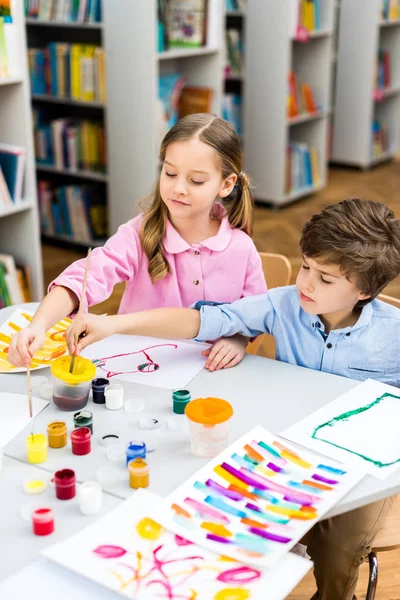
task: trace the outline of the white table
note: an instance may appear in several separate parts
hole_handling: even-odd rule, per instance
[[[189,388],[193,397],[215,396],[227,399],[233,405],[235,413],[231,427],[231,440],[235,439],[258,423],[275,434],[357,385],[356,381],[257,357],[247,356],[237,368],[211,373],[202,370],[190,383]],[[207,461],[191,456],[186,434],[169,432],[165,422],[172,413],[171,391],[123,382],[125,393],[146,399],[146,412],[161,419],[160,442],[156,451],[149,455],[151,490],[162,495],[168,493]],[[99,434],[116,432],[125,440],[143,438],[143,432],[138,428],[136,415],[128,415],[123,411],[112,412],[90,401],[88,405],[94,416],[93,452],[84,458],[72,455],[69,447],[59,450],[49,450],[49,459],[39,467],[41,471],[51,473],[60,468],[71,467],[76,471],[78,481],[93,480],[99,466],[113,465],[105,458],[104,449],[99,442]],[[382,482],[368,475],[344,498],[330,511],[329,516],[343,513],[400,491],[400,470]],[[21,534],[21,525],[15,530],[10,520],[10,525],[0,537],[0,555],[4,554],[10,544],[25,548],[20,563],[36,557],[39,546],[34,536]],[[1,497],[3,502],[4,481],[6,485],[5,495],[9,506],[17,506],[21,500],[22,473],[13,468],[10,476],[6,471],[0,474]],[[35,432],[45,432],[47,424],[56,418],[67,420],[68,428],[72,429],[72,413],[61,412],[51,404],[35,419]],[[0,379],[0,389],[18,393],[26,393],[26,374],[1,374]],[[25,439],[29,433],[28,427],[5,447],[5,454],[26,463]],[[121,481],[107,490],[116,498],[124,498],[132,492],[127,483],[126,471],[120,466]],[[76,510],[70,516],[71,526],[67,523],[65,527],[69,534],[88,523]],[[0,324],[8,318],[14,309],[0,310]],[[32,377],[45,375],[50,377],[49,368],[32,373]],[[25,305],[34,311],[36,305]]]

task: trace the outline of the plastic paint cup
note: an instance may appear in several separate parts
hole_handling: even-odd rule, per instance
[[[81,427],[83,428],[76,429],[72,431],[70,436],[72,448],[72,453],[76,455],[85,455],[90,453],[91,449],[91,430],[87,427]]]
[[[135,489],[148,487],[149,483],[149,468],[147,462],[141,458],[139,458],[130,461],[128,465],[129,479],[129,484],[131,488]]]
[[[172,395],[173,405],[173,412],[176,414],[185,414],[185,408],[191,399],[191,395],[189,391],[185,389],[178,389],[173,391]]]
[[[39,536],[43,536],[51,534],[54,530],[54,518],[53,511],[49,508],[40,508],[33,511],[32,515],[32,519],[33,533]]]
[[[119,410],[123,408],[123,387],[118,384],[111,384],[106,387],[104,392],[105,396],[106,404],[106,408],[110,410]]]
[[[225,449],[228,443],[229,426],[228,423],[233,414],[232,406],[226,401],[218,398],[200,398],[190,402],[186,407],[185,412],[188,419],[192,453],[201,457],[210,458],[215,456]]]
[[[142,441],[131,441],[126,444],[126,466],[132,460],[138,458],[146,458],[146,444]]]
[[[93,402],[97,404],[105,404],[105,395],[104,393],[105,387],[109,385],[109,380],[105,378],[95,378],[92,382],[92,392]]]
[[[35,434],[33,435],[29,435],[26,439],[26,443],[28,462],[32,464],[39,464],[45,462],[47,459],[47,448],[48,444],[46,436],[43,434]]]
[[[61,448],[66,446],[67,442],[67,427],[65,422],[59,421],[55,421],[48,424],[47,429],[48,439],[48,443],[49,447],[54,448]]]
[[[86,410],[82,410],[74,413],[73,417],[74,423],[74,427],[78,429],[79,428],[86,427],[90,428],[91,434],[93,434],[93,416],[91,411]]]
[[[122,464],[125,459],[126,455],[125,451],[125,447],[123,443],[119,442],[120,443],[115,443],[110,445],[106,447],[106,455],[107,459],[113,462],[118,462]]]
[[[80,512],[84,515],[93,515],[97,514],[101,511],[102,505],[102,489],[99,483],[95,482],[88,482],[81,485],[78,490],[79,506]]]
[[[54,403],[59,409],[67,411],[80,410],[86,406],[90,389],[91,383],[96,373],[96,367],[90,360],[76,355],[74,366],[73,373],[69,372],[71,361],[71,356],[63,356],[52,362],[51,367],[53,378],[54,387],[53,392],[53,399]]]
[[[56,472],[54,476],[54,481],[56,493],[56,497],[61,500],[68,500],[74,498],[76,494],[76,479],[75,472],[70,469],[63,469]]]

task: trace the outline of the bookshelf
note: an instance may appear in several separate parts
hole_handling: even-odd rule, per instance
[[[26,154],[23,195],[22,200],[11,207],[0,209],[0,252],[12,255],[16,262],[27,265],[31,272],[31,295],[33,301],[39,301],[43,294],[43,280],[39,229],[39,225],[32,131],[32,124],[30,106],[30,88],[26,49],[26,39],[22,1],[12,3],[15,32],[14,47],[18,60],[17,72],[4,79],[0,79],[0,142],[22,147],[26,149]]]
[[[105,126],[107,149],[107,167],[105,173],[93,173],[87,170],[73,171],[66,169],[58,169],[52,165],[37,165],[37,174],[63,185],[93,182],[104,187],[107,202],[108,222],[108,235],[114,234],[119,225],[133,217],[139,210],[139,202],[150,193],[158,172],[158,154],[161,138],[159,122],[158,81],[159,75],[180,72],[188,85],[206,86],[213,90],[213,113],[221,115],[223,84],[222,78],[223,60],[222,52],[224,0],[209,0],[206,46],[199,48],[174,48],[157,53],[157,0],[118,0],[118,8],[115,0],[101,0],[102,23],[41,22],[31,18],[25,19],[30,43],[43,46],[48,40],[75,43],[93,43],[103,46],[105,54],[106,86],[106,102],[88,102],[35,93],[32,97],[33,106],[48,106],[56,117],[66,116],[101,119]],[[53,234],[42,237],[47,241],[72,244],[77,246],[102,245],[103,239],[87,240],[72,238],[63,234]]]
[[[327,139],[330,114],[330,103],[332,64],[332,49],[334,26],[334,0],[319,0],[320,14],[319,29],[310,33],[303,42],[298,40],[293,27],[297,20],[298,0],[271,0],[263,3],[249,2],[246,17],[245,85],[244,94],[244,144],[246,168],[254,184],[254,196],[259,201],[281,206],[322,189],[326,185],[327,171]],[[305,144],[313,148],[318,161],[318,171],[311,184],[288,185],[287,174],[287,149],[289,145],[301,146]],[[288,78],[291,72],[298,74],[302,80],[311,86],[318,109],[288,120],[287,110]]]
[[[246,28],[246,11],[247,3],[242,1],[241,3],[225,0],[225,36],[224,43],[225,47],[224,82],[224,94],[223,101],[222,116],[231,123],[243,141],[244,131],[243,119],[244,103],[245,69],[244,59]],[[235,10],[229,10],[228,7],[236,6]],[[237,66],[241,66],[240,70]]]
[[[399,150],[400,137],[400,18],[383,21],[382,16],[382,0],[370,0],[366,2],[359,0],[341,0],[340,25],[338,49],[338,61],[336,83],[335,120],[333,139],[332,161],[366,169],[394,157]],[[378,50],[390,52],[390,84],[382,89],[377,90],[376,79]],[[374,122],[383,124],[383,132],[385,144],[374,152],[374,136],[372,128]]]

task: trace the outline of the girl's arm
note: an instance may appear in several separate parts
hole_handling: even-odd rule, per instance
[[[8,353],[8,361],[17,366],[23,366],[27,367],[30,363],[33,356],[44,344],[46,331],[77,308],[79,301],[75,293],[65,287],[57,286],[52,289],[42,301],[27,328],[24,329],[12,337]]]

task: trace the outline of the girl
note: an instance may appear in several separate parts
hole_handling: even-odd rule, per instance
[[[242,155],[240,141],[234,129],[223,119],[207,114],[194,114],[186,117],[173,126],[163,139],[160,151],[161,172],[156,182],[150,205],[145,212],[121,226],[102,248],[95,248],[91,254],[84,305],[84,310],[109,298],[116,283],[125,281],[126,287],[119,308],[119,315],[153,308],[172,307],[187,307],[199,300],[231,302],[245,296],[260,294],[266,291],[260,258],[252,241],[253,208],[248,177],[242,170]],[[28,366],[34,353],[43,345],[45,332],[61,319],[77,310],[81,293],[86,261],[82,259],[72,264],[49,286],[49,292],[40,305],[29,326],[14,336],[9,349],[9,361],[16,366]],[[217,341],[211,350],[205,351],[207,368],[213,369],[235,366],[244,356],[247,338],[237,337]]]

